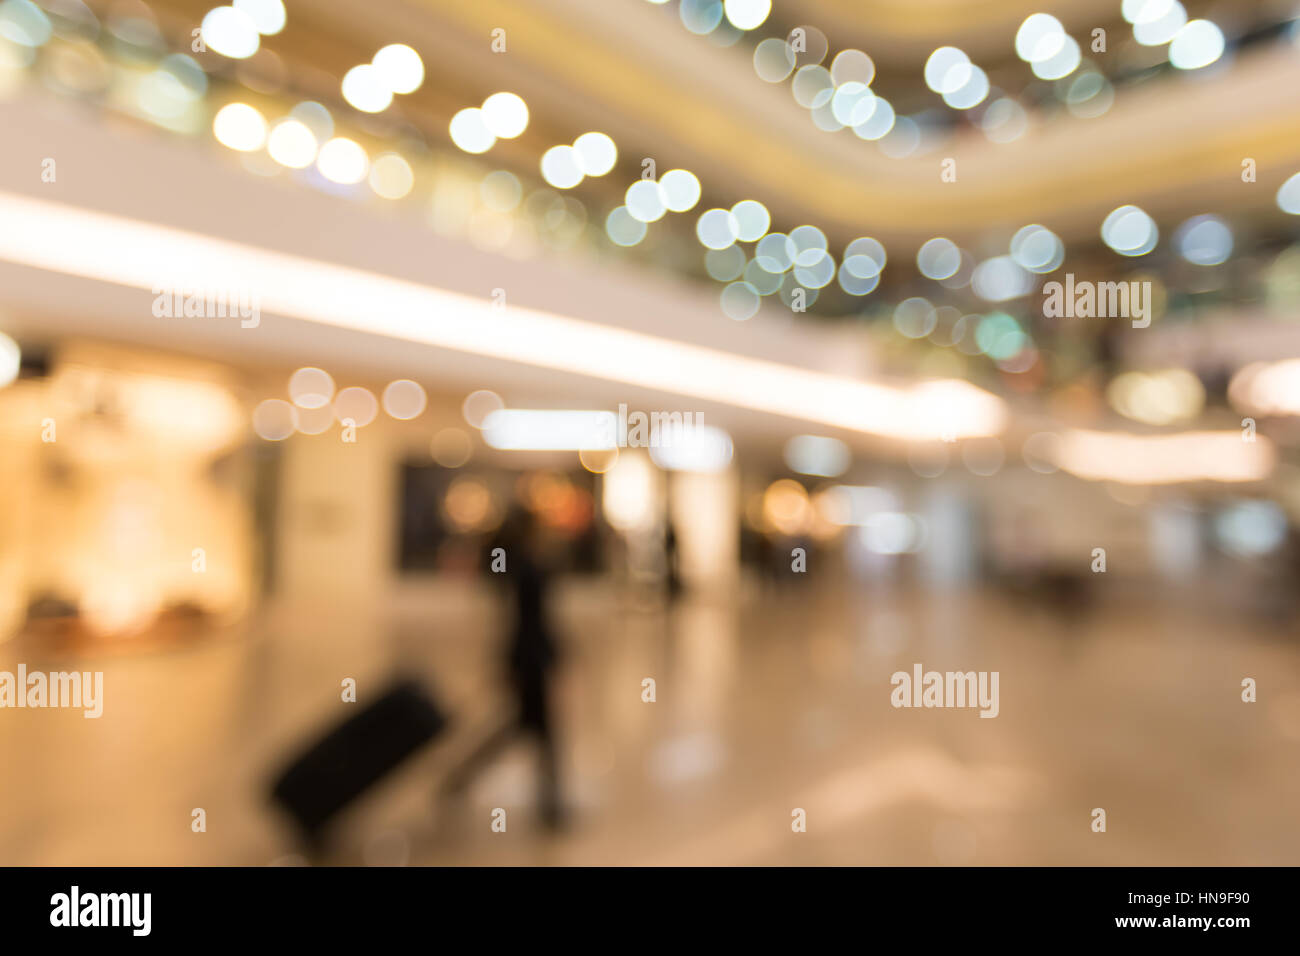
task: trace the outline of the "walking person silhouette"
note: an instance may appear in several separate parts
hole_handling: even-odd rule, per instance
[[[514,714],[449,776],[444,789],[449,793],[461,792],[488,761],[521,736],[531,738],[538,750],[538,803],[541,822],[553,829],[562,824],[557,746],[552,712],[551,679],[558,657],[556,641],[549,620],[550,571],[542,555],[538,524],[532,513],[518,506],[512,509],[490,547],[505,549],[505,577],[513,597],[513,621],[504,649],[504,669],[515,707]]]

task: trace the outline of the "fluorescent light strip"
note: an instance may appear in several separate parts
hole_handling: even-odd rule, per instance
[[[485,441],[492,448],[507,450],[576,451],[617,449],[618,418],[610,411],[503,409],[492,410],[483,421],[482,434]]]
[[[1004,403],[997,397],[961,380],[929,381],[905,388],[863,382],[515,306],[502,310],[485,300],[382,275],[277,252],[163,226],[0,192],[0,260],[146,290],[239,290],[255,298],[262,311],[378,335],[608,380],[880,436],[919,441],[996,434],[1008,419]]]
[[[1276,465],[1276,452],[1272,443],[1260,435],[1252,442],[1243,441],[1240,431],[1202,432],[1145,435],[1073,429],[1065,432],[1056,462],[1065,471],[1088,480],[1107,480],[1125,484],[1156,485],[1195,481],[1248,482],[1266,479]]]

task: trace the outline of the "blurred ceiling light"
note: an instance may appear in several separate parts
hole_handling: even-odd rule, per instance
[[[733,213],[725,209],[715,208],[707,211],[700,216],[696,228],[697,238],[707,249],[725,249],[734,243],[739,235],[740,225]]]
[[[806,491],[800,483],[791,479],[780,479],[772,483],[764,493],[762,503],[762,516],[767,526],[784,535],[792,536],[804,533],[810,525],[813,516],[811,504]]]
[[[334,395],[335,384],[329,373],[317,367],[302,367],[291,375],[288,385],[288,392],[294,404],[301,408],[310,409],[323,407],[329,404]]]
[[[217,140],[228,148],[243,152],[260,150],[267,140],[267,122],[261,113],[253,107],[243,103],[231,103],[219,110],[213,121],[213,132]]]
[[[375,159],[371,166],[369,177],[369,184],[376,194],[383,198],[393,200],[400,199],[409,194],[414,185],[414,174],[408,162],[400,155],[393,153],[385,153]]]
[[[857,83],[869,86],[875,77],[876,70],[874,62],[868,54],[858,49],[845,49],[836,54],[831,66],[832,80],[839,88],[849,83]]]
[[[490,412],[483,421],[482,430],[485,442],[491,447],[504,450],[551,451],[574,451],[617,448],[617,418],[613,412],[590,410],[541,410],[501,408]]]
[[[297,428],[296,408],[288,402],[278,399],[269,399],[259,403],[253,411],[252,420],[253,429],[258,436],[267,441],[281,441],[291,436]]]
[[[883,511],[873,515],[860,527],[859,536],[862,543],[869,551],[884,555],[896,555],[916,552],[920,549],[925,537],[925,527],[919,517],[901,512]]]
[[[307,409],[300,407],[295,409],[296,421],[296,429],[298,433],[309,435],[320,435],[329,430],[335,421],[333,409],[328,406]]]
[[[51,23],[46,13],[29,0],[5,0],[0,5],[0,37],[20,46],[32,49],[40,47],[49,41],[53,31]]]
[[[645,223],[653,223],[662,218],[667,211],[661,185],[651,180],[637,180],[625,192],[625,207],[633,218]]]
[[[496,137],[488,128],[480,109],[475,106],[458,111],[452,118],[449,124],[449,133],[454,144],[463,151],[473,154],[484,153],[495,145]]]
[[[1212,215],[1201,215],[1190,218],[1179,227],[1174,237],[1175,244],[1182,258],[1197,265],[1210,266],[1221,264],[1230,257],[1233,247],[1233,236],[1230,227],[1221,219]]]
[[[1116,252],[1126,256],[1134,257],[1146,254],[1154,249],[1158,240],[1158,229],[1153,219],[1139,207],[1132,205],[1125,205],[1112,210],[1104,220],[1101,229],[1101,235],[1106,245]]]
[[[863,279],[874,278],[880,274],[887,263],[887,255],[883,244],[871,237],[860,237],[851,241],[846,247],[843,254],[843,266],[852,276]]]
[[[1275,362],[1258,362],[1252,363],[1239,370],[1231,379],[1228,389],[1228,396],[1233,406],[1239,410],[1264,415],[1300,415],[1300,359],[1293,358]]]
[[[791,92],[796,102],[807,109],[813,110],[828,105],[834,96],[835,86],[829,71],[820,65],[806,65],[800,67],[795,73],[791,86]]]
[[[943,98],[946,104],[953,109],[966,110],[973,108],[985,100],[991,90],[987,75],[980,67],[972,65],[970,74],[965,83],[957,89],[944,93]]]
[[[919,271],[927,278],[938,280],[949,278],[957,272],[961,265],[962,258],[961,251],[952,240],[942,237],[936,237],[925,242],[918,251],[916,259]]]
[[[732,460],[734,449],[731,437],[725,430],[709,425],[694,424],[674,431],[670,440],[650,447],[650,456],[656,465],[664,470],[703,473],[714,473],[726,469]]]
[[[572,145],[557,145],[549,149],[543,154],[540,164],[543,177],[548,184],[560,189],[570,189],[581,183],[584,177],[584,173],[577,150]]]
[[[1114,101],[1114,88],[1102,74],[1091,68],[1076,75],[1062,92],[1058,83],[1057,95],[1064,100],[1071,114],[1080,118],[1095,118],[1104,114],[1110,109]]]
[[[785,277],[806,291],[816,291],[826,286],[834,278],[836,266],[834,259],[827,250],[821,249],[809,254],[809,258],[816,257],[811,263],[803,264],[796,263],[790,276]]]
[[[1066,44],[1067,36],[1060,21],[1048,14],[1036,13],[1028,17],[1018,29],[1015,39],[1015,47],[1018,57],[1029,63],[1036,63],[1047,60],[1059,54]]]
[[[925,83],[933,92],[943,95],[951,94],[963,88],[971,79],[975,69],[966,54],[956,47],[946,46],[935,50],[927,60],[924,70]]]
[[[1239,557],[1256,557],[1275,551],[1285,540],[1288,523],[1285,512],[1273,501],[1235,501],[1216,515],[1214,521],[1214,530],[1221,546],[1230,553]]]
[[[1086,480],[1105,480],[1124,484],[1155,485],[1198,481],[1245,482],[1262,480],[1272,472],[1276,459],[1275,447],[1265,438],[1257,435],[1255,443],[1244,442],[1240,431],[1212,432],[1187,432],[1163,435],[1145,435],[1073,429],[1063,433],[1056,463],[1064,470]]]
[[[920,339],[930,334],[935,328],[937,321],[937,313],[932,303],[923,297],[910,297],[897,304],[892,314],[892,324],[899,333],[910,339]]]
[[[577,154],[578,163],[584,175],[596,177],[605,175],[612,170],[617,161],[617,149],[613,140],[604,133],[593,131],[581,135],[574,141],[573,147]]]
[[[343,424],[350,422],[357,427],[363,427],[373,422],[378,413],[378,403],[374,395],[368,389],[358,386],[350,386],[339,391],[332,402],[336,418]]]
[[[383,74],[372,64],[362,64],[353,67],[344,75],[341,86],[342,95],[347,102],[359,111],[370,113],[379,113],[388,108],[392,101],[393,92]]]
[[[278,315],[695,398],[852,431],[920,441],[999,433],[1005,426],[1008,412],[1002,399],[963,380],[931,380],[908,385],[876,383],[755,358],[520,306],[501,311],[482,297],[443,290],[405,280],[168,227],[0,192],[0,260],[146,290],[190,281],[195,287],[247,289],[258,295],[264,314]]]
[[[763,24],[771,12],[771,0],[725,0],[724,8],[726,17],[731,24],[741,30],[747,31],[755,29]]]
[[[1219,60],[1225,50],[1225,38],[1219,27],[1209,20],[1198,19],[1189,22],[1179,30],[1170,43],[1169,55],[1170,63],[1178,69],[1193,70],[1208,66]]]
[[[232,6],[237,10],[247,15],[252,21],[258,33],[267,36],[275,35],[281,32],[286,24],[287,16],[282,0],[233,0]]]
[[[462,405],[462,414],[468,424],[477,429],[482,429],[488,415],[495,411],[504,407],[504,403],[500,396],[489,390],[476,390],[466,397]]]
[[[971,281],[972,290],[980,297],[988,301],[999,302],[1027,295],[1033,290],[1035,283],[1032,275],[1023,268],[1009,254],[988,259],[975,266]]]
[[[710,34],[721,24],[724,14],[723,0],[681,0],[679,7],[679,16],[684,26],[692,33],[703,36]]]
[[[317,160],[317,168],[326,179],[339,184],[348,185],[359,183],[365,179],[368,171],[369,161],[364,149],[355,141],[345,138],[335,138],[330,140],[321,147]]]
[[[1031,69],[1036,76],[1044,80],[1057,80],[1066,77],[1079,67],[1082,61],[1081,52],[1077,42],[1071,37],[1065,34],[1060,50],[1051,57],[1035,61],[1031,65]]]
[[[683,168],[666,171],[660,178],[659,184],[662,191],[664,203],[668,210],[679,213],[689,211],[697,204],[701,196],[701,186],[696,176]]]
[[[494,136],[504,139],[515,138],[524,132],[529,122],[529,112],[525,101],[516,94],[508,92],[498,92],[486,98],[481,107],[484,124]]]
[[[335,421],[332,409],[327,405],[316,408],[305,409],[300,406],[296,408],[296,429],[299,434],[318,435],[327,432]]]
[[[232,59],[246,59],[257,52],[261,41],[255,20],[246,12],[231,6],[220,6],[209,11],[202,21],[200,29],[201,39],[207,47],[217,53]]]
[[[456,478],[448,488],[443,504],[443,511],[458,531],[465,532],[489,530],[497,525],[496,505],[490,490],[482,480],[472,475],[463,475]]]
[[[422,84],[425,74],[424,65],[418,53],[408,45],[398,43],[388,45],[380,49],[372,59],[372,65],[379,80],[387,89],[396,94],[408,94],[414,92]]]
[[[772,274],[779,275],[791,269],[793,262],[787,242],[788,237],[783,233],[769,233],[759,240],[754,250],[755,256],[754,260],[760,268]]]
[[[19,374],[21,363],[21,351],[17,343],[10,337],[0,331],[0,388],[7,386],[13,382]]]
[[[762,238],[766,233],[771,223],[770,213],[762,203],[755,200],[742,200],[731,207],[731,213],[735,220],[737,227],[737,238],[742,241],[749,242],[754,242]]]
[[[720,305],[724,314],[736,321],[745,321],[753,317],[758,311],[761,306],[761,297],[756,290],[746,282],[737,281],[729,284],[722,291],[720,295]]]
[[[845,443],[835,438],[811,435],[799,435],[791,438],[784,446],[783,457],[788,467],[797,473],[821,477],[837,477],[847,471],[851,463],[850,449]]]
[[[1300,172],[1289,177],[1279,189],[1276,195],[1276,203],[1281,211],[1293,215],[1300,215]]]
[[[382,394],[382,404],[385,411],[392,417],[399,420],[411,420],[421,415],[427,406],[427,397],[424,389],[417,382],[406,379],[390,382]]]
[[[869,117],[862,122],[852,127],[854,134],[863,140],[872,141],[880,140],[891,132],[896,124],[896,116],[894,108],[885,98],[876,94],[872,103],[872,111]]]
[[[610,526],[624,533],[647,530],[655,524],[657,477],[654,467],[645,454],[621,454],[604,475],[602,481],[602,510]]]
[[[996,361],[1005,361],[1019,354],[1028,344],[1028,338],[1023,330],[1013,317],[1004,312],[994,311],[979,318],[975,328],[974,338],[979,352],[988,356]]]
[[[767,38],[760,42],[755,49],[753,56],[753,63],[756,74],[764,81],[770,83],[780,83],[787,79],[795,68],[797,58],[790,45],[784,38]]]
[[[1107,387],[1107,400],[1118,413],[1130,419],[1152,425],[1166,425],[1193,420],[1199,415],[1204,405],[1205,393],[1200,381],[1192,372],[1179,368],[1148,372],[1126,372],[1116,377]]]
[[[611,241],[617,245],[624,247],[636,246],[646,235],[649,230],[645,222],[634,217],[626,206],[619,206],[610,212],[605,223],[606,234]]]
[[[1158,46],[1170,42],[1187,23],[1186,10],[1178,0],[1148,0],[1140,8],[1133,21],[1133,34],[1138,43],[1147,46]]]
[[[809,225],[801,225],[792,230],[786,240],[787,251],[795,267],[814,267],[825,258],[828,250],[828,242],[824,233],[816,227]]]
[[[611,449],[584,449],[579,452],[579,461],[584,469],[594,474],[602,474],[610,470],[616,463],[619,457],[619,452],[617,448]]]
[[[300,169],[311,165],[317,154],[317,141],[308,127],[297,119],[282,119],[272,126],[267,142],[268,153],[278,163],[289,168]]]
[[[878,106],[878,99],[875,94],[866,84],[854,80],[841,85],[836,89],[830,104],[832,116],[840,126],[855,127],[865,124],[874,114]]]
[[[1144,9],[1153,0],[1122,0],[1121,7],[1121,13],[1124,19],[1131,24],[1135,22]]]
[[[1062,264],[1064,257],[1064,247],[1062,241],[1050,230],[1040,225],[1031,224],[1017,231],[1010,243],[1011,258],[1023,268],[1033,273],[1044,274],[1055,270]]]

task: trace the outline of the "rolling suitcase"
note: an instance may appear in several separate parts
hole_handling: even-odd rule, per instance
[[[448,722],[427,692],[416,681],[397,681],[375,702],[342,723],[292,763],[277,777],[272,789],[272,798],[290,813],[311,845],[319,843],[324,827],[332,817],[439,734]]]

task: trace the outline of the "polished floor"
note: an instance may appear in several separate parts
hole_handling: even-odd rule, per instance
[[[568,585],[558,603],[567,652],[558,690],[568,827],[556,835],[541,827],[534,811],[531,752],[522,744],[505,752],[458,798],[436,798],[438,780],[500,719],[493,654],[503,622],[492,593],[463,585],[408,585],[380,611],[274,606],[248,626],[171,649],[78,659],[46,655],[21,641],[0,647],[0,668],[103,669],[107,700],[100,720],[60,710],[1,710],[0,865],[293,864],[304,862],[287,824],[265,801],[267,778],[311,735],[348,714],[339,685],[354,677],[362,702],[396,670],[428,679],[457,720],[453,731],[351,810],[325,862],[349,864],[819,864],[992,865],[1298,864],[1300,856],[1300,644],[1291,625],[1139,594],[1070,614],[987,590],[949,593],[866,585],[688,597],[669,609],[601,584]],[[917,663],[929,670],[999,671],[1000,714],[985,720],[969,709],[895,709],[889,675]],[[1242,702],[1241,681],[1250,676],[1258,683],[1258,702]],[[1092,831],[1094,808],[1106,810],[1106,832]],[[206,832],[191,830],[194,809],[206,812]],[[655,702],[642,702],[645,678],[655,679]],[[795,809],[806,813],[806,833],[791,829]],[[497,809],[505,811],[505,832],[492,828]]]

